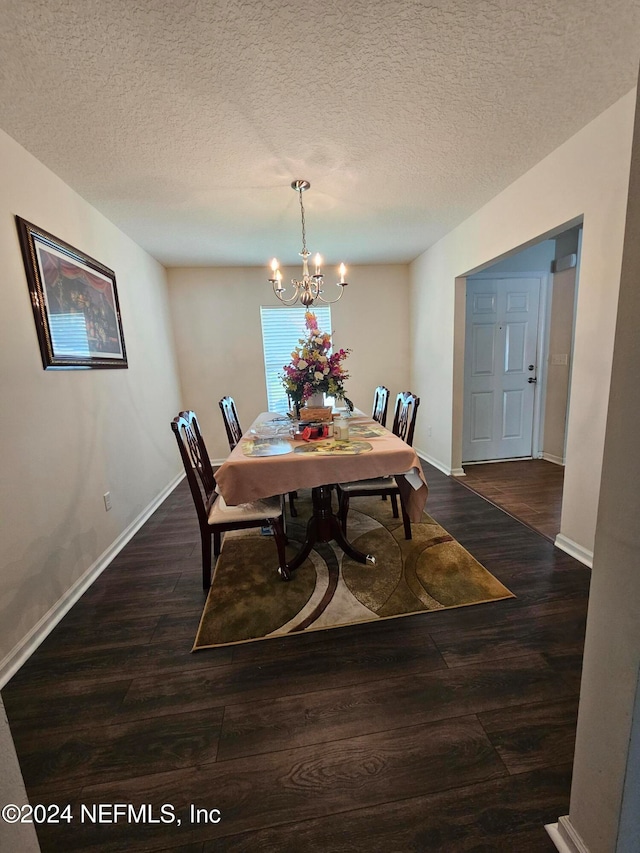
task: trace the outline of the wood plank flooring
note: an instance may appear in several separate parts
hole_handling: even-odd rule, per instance
[[[308,853],[348,851],[554,853],[543,826],[567,813],[590,571],[543,538],[451,478],[424,464],[430,488],[427,511],[518,596],[504,601],[194,653],[190,652],[203,605],[198,531],[192,500],[183,481],[3,690],[3,697],[31,803],[72,804],[72,822],[37,826],[43,853],[66,851],[163,851],[208,853],[299,850]],[[118,803],[134,806],[128,820],[103,807],[103,822],[91,821],[93,806]]]
[[[487,499],[553,541],[560,531],[560,524],[564,471],[564,467],[541,459],[464,465],[465,477],[459,478],[461,483]]]

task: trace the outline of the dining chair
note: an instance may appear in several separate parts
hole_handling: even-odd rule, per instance
[[[389,496],[391,500],[393,517],[399,518],[397,501],[400,497],[405,537],[409,541],[412,537],[410,520],[406,512],[395,476],[382,477],[337,484],[338,502],[338,512],[343,532],[346,537],[348,512],[351,498],[374,495]],[[396,400],[392,432],[412,447],[417,411],[421,400],[409,391],[398,393]]]
[[[242,436],[242,430],[240,425],[234,400],[231,396],[225,396],[219,400],[219,405],[222,415],[230,449],[233,450],[240,440]]]
[[[372,419],[384,426],[386,425],[389,390],[385,386],[381,385],[375,389],[372,415]]]
[[[231,452],[236,447],[242,436],[243,432],[240,425],[234,400],[231,396],[225,396],[219,400],[219,406],[221,411]],[[288,494],[289,506],[290,513],[292,517],[297,517],[297,511],[295,507],[294,501],[297,496],[297,492],[293,491]]]
[[[278,555],[278,573],[283,580],[290,580],[291,574],[286,562],[285,546],[286,542],[281,501],[277,496],[235,506],[228,506],[221,495],[217,494],[215,477],[196,415],[193,411],[182,411],[173,420],[170,424],[175,435],[198,516],[202,548],[202,571],[203,589],[211,586],[212,566],[211,542],[213,537],[213,549],[215,558],[221,553],[221,534],[227,531],[272,525]]]
[[[374,398],[372,414],[372,419],[379,423],[384,427],[386,427],[386,423],[389,391],[386,387],[381,385],[376,388],[374,392]],[[384,493],[381,497],[382,501],[387,501],[388,495]]]

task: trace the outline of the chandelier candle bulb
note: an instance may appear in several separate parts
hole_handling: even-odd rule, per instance
[[[344,263],[341,263],[340,268],[339,266],[340,280],[340,284],[345,284],[345,280],[346,268]]]

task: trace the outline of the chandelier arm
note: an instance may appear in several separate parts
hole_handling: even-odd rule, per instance
[[[340,288],[341,288],[339,294],[336,298],[332,300],[326,299],[322,296],[322,292],[319,292],[316,298],[325,303],[326,304],[332,304],[338,301],[342,298],[344,291],[344,285],[339,284]]]
[[[312,295],[315,301],[320,295],[321,291],[322,279],[318,279],[315,277],[310,277],[309,281],[307,286],[309,291]]]
[[[287,298],[282,296],[278,291],[275,286],[275,281],[273,284],[273,290],[276,297],[282,302],[287,305],[293,305],[297,301],[299,294],[299,287],[296,282],[296,284],[293,295]]]

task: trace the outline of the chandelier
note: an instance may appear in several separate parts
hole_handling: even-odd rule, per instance
[[[317,300],[329,304],[336,302],[342,297],[345,287],[349,284],[345,280],[346,268],[343,262],[339,267],[340,281],[335,283],[339,290],[338,295],[333,299],[325,299],[323,288],[324,279],[321,268],[322,264],[322,258],[318,253],[314,257],[315,272],[312,276],[309,272],[308,260],[311,254],[308,250],[306,244],[305,213],[302,198],[302,193],[310,188],[310,183],[305,180],[296,180],[291,183],[291,188],[299,193],[302,229],[302,251],[299,253],[303,260],[302,279],[291,279],[293,291],[289,297],[285,295],[286,291],[282,284],[282,276],[277,259],[273,259],[271,263],[271,276],[268,280],[272,285],[274,293],[279,300],[288,305],[292,305],[299,300],[302,305],[309,306]]]

